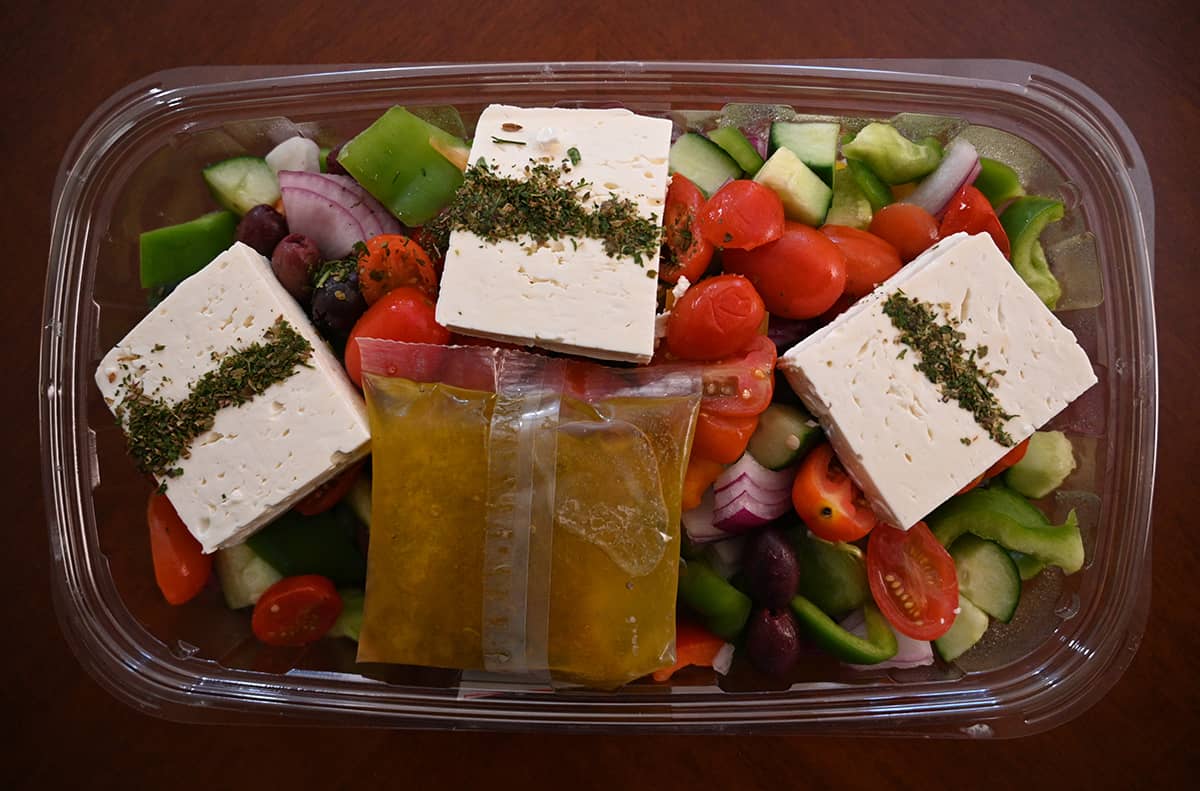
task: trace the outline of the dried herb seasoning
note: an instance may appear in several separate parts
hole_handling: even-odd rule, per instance
[[[913,365],[940,389],[944,401],[954,400],[974,417],[976,423],[998,443],[1011,448],[1015,440],[1003,429],[1003,423],[1015,416],[1004,412],[992,391],[996,386],[996,377],[1004,374],[1004,370],[988,371],[977,361],[988,354],[987,346],[981,346],[968,350],[963,347],[964,334],[958,329],[958,322],[950,317],[940,322],[933,305],[909,297],[900,289],[889,296],[883,305],[883,311],[900,332],[900,341],[920,354],[920,360]],[[970,438],[962,438],[963,444],[970,444]]]

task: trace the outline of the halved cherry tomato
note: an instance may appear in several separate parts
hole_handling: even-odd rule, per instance
[[[297,503],[293,509],[306,516],[312,516],[327,511],[343,499],[353,486],[365,464],[365,460],[356,463],[331,479],[321,484]]]
[[[892,203],[882,208],[873,215],[868,231],[886,240],[895,247],[904,263],[911,261],[935,243],[938,239],[938,222],[927,210],[914,204],[902,203]]]
[[[345,350],[345,367],[347,374],[354,383],[361,388],[361,354],[357,342],[357,338],[373,338],[443,345],[448,343],[451,336],[449,331],[435,321],[435,304],[425,293],[413,287],[400,287],[392,290],[385,294],[360,317],[351,331]]]
[[[712,667],[714,661],[726,644],[724,639],[717,636],[695,624],[682,619],[677,619],[676,624],[675,645],[676,661],[671,667],[655,671],[652,675],[654,681],[662,683],[670,679],[675,672],[689,666]]]
[[[748,442],[758,425],[759,416],[737,417],[718,416],[701,409],[698,415],[692,447],[692,455],[717,461],[726,464],[732,464],[745,452]]]
[[[760,415],[770,403],[774,392],[774,368],[777,357],[776,345],[767,337],[757,334],[741,355],[705,365],[703,372],[703,395],[701,408],[712,415],[726,417],[747,417]]]
[[[825,225],[820,230],[836,244],[845,257],[846,273],[845,294],[855,298],[867,295],[901,268],[902,264],[898,251],[890,243],[878,236],[852,227],[839,225]]]
[[[705,492],[715,481],[724,469],[725,465],[714,460],[700,457],[694,455],[689,459],[685,474],[681,495],[681,510],[686,511],[691,510],[699,506]]]
[[[1010,257],[1010,242],[989,201],[978,189],[971,185],[964,185],[947,206],[939,226],[939,238],[945,238],[955,233],[964,231],[970,234],[988,233],[1006,258]]]
[[[763,301],[750,281],[738,275],[722,275],[702,280],[687,290],[670,311],[667,322],[666,340],[669,351],[678,358],[693,360],[717,360],[740,352],[758,333],[766,314]]]
[[[784,231],[784,212],[781,200],[773,190],[761,184],[743,179],[728,182],[701,206],[699,217],[700,230],[704,238],[718,248],[749,250],[779,239]]]
[[[320,575],[302,575],[282,579],[267,589],[256,603],[252,617],[252,631],[261,642],[275,646],[302,646],[318,640],[332,628],[343,608],[343,603],[332,581]]]
[[[431,298],[436,298],[438,281],[436,271],[432,262],[421,245],[401,234],[385,234],[373,237],[365,242],[365,251],[358,256],[359,287],[365,301],[370,305],[395,288],[410,286],[418,289]]]
[[[986,477],[986,473],[981,473],[956,493],[958,495],[962,495],[972,490],[981,484]]]
[[[866,563],[869,586],[874,600],[883,614],[894,628],[913,639],[925,641],[933,640],[945,634],[953,623],[958,605],[958,583],[953,560],[924,523],[920,521],[906,532],[882,523],[873,531],[868,543]]]
[[[1016,445],[986,471],[985,477],[991,478],[998,475],[1022,460],[1028,451],[1029,443],[1029,438]]]
[[[784,318],[797,319],[815,318],[828,310],[843,293],[846,282],[846,257],[829,238],[814,228],[798,223],[789,222],[778,240],[751,251],[725,250],[721,260],[725,271],[745,275],[754,285],[770,313]]]
[[[828,541],[855,541],[870,532],[876,526],[876,516],[864,499],[861,492],[849,477],[836,457],[831,444],[823,443],[808,454],[803,460],[793,484],[792,499],[794,508],[807,527],[817,536]]]
[[[204,587],[211,576],[212,556],[203,553],[201,545],[189,532],[166,495],[155,493],[150,496],[147,508],[147,519],[150,535],[150,542],[156,582],[165,599],[172,605],[180,605],[194,598]]]
[[[701,233],[698,216],[705,199],[702,191],[692,182],[681,174],[673,174],[667,194],[664,215],[663,244],[665,249],[659,266],[659,279],[674,285],[682,275],[694,284],[703,276],[711,261],[714,251],[713,245]]]

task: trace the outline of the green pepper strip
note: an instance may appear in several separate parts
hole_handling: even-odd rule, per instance
[[[843,145],[843,155],[848,159],[864,161],[876,175],[889,184],[898,184],[912,181],[928,174],[937,168],[942,158],[941,145],[933,138],[926,138],[918,142],[910,141],[890,124],[876,122],[867,125],[850,142]]]
[[[732,640],[741,632],[750,614],[751,602],[748,597],[725,580],[701,560],[691,560],[681,563],[679,578],[679,596],[687,606],[705,619],[705,625],[713,633],[727,640]]]
[[[1050,270],[1039,239],[1047,223],[1061,220],[1064,214],[1064,204],[1060,201],[1038,196],[1024,196],[1013,201],[1000,216],[1000,221],[1011,244],[1011,258],[1014,269],[1051,310],[1055,309],[1062,292],[1061,286]]]
[[[873,603],[869,602],[864,605],[864,613],[867,632],[867,638],[861,638],[840,626],[814,604],[803,596],[795,596],[790,603],[800,625],[813,641],[842,661],[854,664],[878,664],[894,657],[899,649],[895,635],[884,617]]]
[[[1025,191],[1015,170],[1002,162],[985,157],[980,157],[980,172],[973,184],[978,189],[982,192],[991,204],[997,210],[1009,200],[1025,195]]]

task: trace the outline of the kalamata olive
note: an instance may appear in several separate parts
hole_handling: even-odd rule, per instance
[[[358,285],[358,273],[356,265],[351,261],[345,266],[339,267],[319,277],[312,295],[311,311],[314,322],[319,330],[325,335],[344,340],[367,307]]]
[[[271,256],[271,266],[276,277],[289,293],[300,303],[305,303],[312,293],[311,279],[314,272],[321,261],[321,254],[316,244],[305,235],[293,233],[286,236],[275,246]]]
[[[768,527],[749,536],[743,555],[743,569],[751,597],[759,605],[776,610],[786,609],[796,593],[799,580],[799,565],[794,549],[780,528]]]
[[[270,205],[260,204],[250,209],[240,221],[236,229],[236,240],[245,243],[263,255],[270,258],[277,244],[288,234],[288,227],[285,218]]]
[[[326,172],[330,174],[349,175],[345,168],[341,165],[337,158],[344,144],[339,144],[330,150],[326,156]]]
[[[745,643],[747,654],[752,664],[762,672],[775,676],[782,676],[789,672],[799,659],[801,649],[797,624],[789,609],[775,612],[764,608],[752,614],[747,626]]]

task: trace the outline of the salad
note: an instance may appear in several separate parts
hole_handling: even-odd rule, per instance
[[[412,535],[430,543],[429,579],[484,575],[465,560],[487,548],[446,552],[449,532],[394,533],[396,484],[414,474],[381,444],[394,430],[385,406],[403,384],[472,396],[447,372],[464,356],[561,376],[552,392],[556,412],[578,402],[597,409],[600,377],[667,397],[647,383],[690,377],[694,390],[675,389],[679,458],[673,467],[655,443],[607,442],[577,448],[629,482],[649,453],[645,476],[662,499],[662,527],[644,531],[661,513],[617,501],[612,514],[638,510],[637,525],[614,516],[594,534],[568,532],[603,550],[572,573],[572,613],[545,583],[548,605],[523,588],[525,612],[541,608],[550,646],[513,667],[606,688],[647,676],[660,683],[690,665],[726,674],[736,656],[762,673],[785,678],[811,645],[854,667],[909,667],[957,660],[995,623],[1013,619],[1025,583],[1052,566],[1072,575],[1085,565],[1076,516],[1055,526],[1036,502],[1061,486],[1076,466],[1069,436],[1042,428],[1096,381],[1087,356],[1052,313],[1062,293],[1039,240],[1045,226],[1065,216],[1060,200],[1027,194],[1013,168],[980,155],[966,138],[912,140],[892,125],[781,114],[751,127],[724,116],[687,130],[630,111],[492,106],[483,111],[469,141],[457,116],[393,107],[359,134],[329,149],[299,136],[266,152],[213,163],[199,175],[219,208],[191,221],[142,233],[139,265],[151,310],[97,367],[96,383],[125,432],[134,462],[157,482],[146,509],[156,580],[167,602],[184,606],[216,578],[230,609],[247,609],[254,636],[268,645],[302,646],[324,638],[360,640],[359,659],[495,670],[478,612],[423,583],[446,617],[417,622],[396,647],[397,609],[433,606],[388,583],[421,570]],[[424,436],[456,436],[452,468],[422,484],[432,505],[471,497],[453,473],[495,470],[495,448],[469,449],[437,410],[410,417],[405,442],[416,449]],[[439,629],[459,617],[475,642],[457,654],[415,651],[414,645],[454,642]],[[605,484],[594,483],[570,502],[591,513],[610,513]],[[486,524],[496,513],[492,497],[458,515],[456,527]],[[619,624],[599,648],[579,641],[604,616]],[[551,508],[556,545],[568,546],[562,496]],[[420,376],[410,349],[447,348]],[[500,407],[489,401],[481,425],[495,434]],[[571,486],[562,458],[551,482]],[[627,416],[634,437],[652,430]],[[609,581],[634,593],[612,597]],[[670,585],[648,584],[666,570]],[[526,566],[531,579],[550,568]]]

